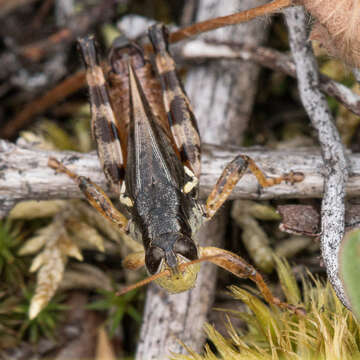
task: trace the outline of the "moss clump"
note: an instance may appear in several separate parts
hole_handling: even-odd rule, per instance
[[[172,360],[213,360],[217,359],[236,360],[265,360],[284,359],[288,360],[311,359],[322,360],[349,359],[360,359],[360,325],[356,320],[352,313],[341,304],[329,283],[324,283],[310,275],[302,280],[302,299],[300,299],[300,290],[287,263],[277,260],[277,267],[281,283],[286,297],[289,302],[296,303],[307,310],[306,316],[298,316],[287,311],[282,311],[275,307],[265,305],[258,297],[233,285],[230,289],[234,298],[242,301],[247,305],[248,311],[227,311],[228,322],[227,327],[229,337],[224,338],[213,326],[206,324],[205,330],[209,339],[215,347],[211,349],[209,345],[205,346],[204,354],[200,355],[188,348],[189,355],[173,355]],[[243,319],[247,325],[247,330],[234,329],[230,321],[229,315]]]

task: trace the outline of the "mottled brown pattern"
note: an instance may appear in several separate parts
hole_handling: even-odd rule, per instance
[[[89,91],[91,104],[92,120],[92,128],[93,136],[96,142],[99,158],[103,168],[104,172],[114,191],[119,193],[123,179],[120,175],[124,173],[124,159],[121,141],[120,130],[111,103],[103,71],[99,63],[95,46],[95,42],[93,37],[89,37],[79,41],[86,68],[86,76],[89,87]]]
[[[118,58],[114,67],[108,72],[109,86],[109,91],[112,104],[114,111],[117,115],[117,119],[119,124],[121,143],[124,144],[123,149],[124,157],[126,163],[127,138],[129,123],[130,110],[129,105],[129,86],[128,71],[126,61]],[[154,73],[152,66],[146,56],[141,64],[138,58],[140,55],[136,52],[130,60],[131,64],[135,64],[134,68],[141,85],[143,91],[147,99],[152,112],[159,123],[171,141],[176,152],[178,155],[178,151],[170,133],[170,128],[162,97],[162,90],[159,81]],[[114,55],[112,55],[112,62],[114,62]]]
[[[149,29],[149,37],[152,43],[155,54],[154,65],[157,74],[161,83],[163,100],[171,130],[172,136],[177,147],[180,151],[181,159],[194,173],[198,179],[201,171],[200,152],[198,150],[200,146],[200,138],[197,123],[188,99],[181,83],[176,74],[175,67],[175,63],[168,51],[168,34],[166,28],[162,25],[158,24]]]

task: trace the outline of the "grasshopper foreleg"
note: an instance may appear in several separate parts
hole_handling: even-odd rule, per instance
[[[122,263],[125,268],[128,269],[133,270],[137,270],[145,265],[145,252],[143,251],[138,251],[140,252],[135,252],[130,254],[124,259]]]

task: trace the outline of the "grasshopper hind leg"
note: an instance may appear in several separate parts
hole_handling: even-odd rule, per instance
[[[106,177],[114,191],[120,194],[122,183],[125,177],[125,166],[124,161],[125,157],[125,146],[121,140],[119,124],[114,113],[109,94],[104,74],[97,57],[97,53],[93,36],[90,36],[79,40],[79,44],[86,69],[86,78],[89,89],[92,118],[92,133],[93,137],[96,141],[99,158]]]
[[[163,100],[169,123],[171,133],[178,151],[180,153],[181,161],[190,169],[194,176],[198,179],[200,175],[200,137],[196,120],[191,107],[190,102],[176,73],[175,64],[168,50],[168,35],[166,27],[161,24],[156,24],[149,28],[149,37],[152,43],[155,52],[154,65],[155,69],[160,81],[163,92]],[[197,185],[194,180],[193,187]]]

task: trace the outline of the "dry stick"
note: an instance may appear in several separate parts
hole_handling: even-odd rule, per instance
[[[14,11],[19,7],[28,5],[37,0],[0,0],[0,17],[3,17]]]
[[[236,24],[249,21],[257,17],[265,15],[269,15],[273,13],[278,12],[283,9],[292,5],[292,0],[275,0],[271,2],[251,9],[234,14],[204,21],[195,24],[170,34],[170,42],[177,42],[196,35],[202,33],[219,28]]]
[[[28,123],[33,116],[39,114],[43,112],[48,108],[55,104],[62,99],[75,92],[84,86],[85,80],[85,72],[81,70],[69,77],[52,89],[43,96],[37,99],[36,99],[26,106],[24,108],[21,112],[16,115],[14,119],[9,122],[1,131],[1,136],[5,138],[9,138],[13,136],[16,132],[19,129]]]
[[[34,62],[40,61],[44,56],[46,54],[47,48],[58,44],[62,42],[70,41],[73,36],[71,30],[67,28],[63,28],[45,39],[31,45],[23,47],[20,51],[21,55]]]
[[[99,4],[89,9],[89,11],[82,12],[69,18],[64,27],[58,30],[46,38],[34,43],[25,46],[19,49],[19,53],[33,61],[39,61],[46,55],[57,49],[61,51],[63,50],[54,45],[66,45],[73,41],[78,37],[83,36],[88,33],[90,28],[97,23],[106,18],[107,10],[112,4],[113,0],[102,0]]]
[[[47,166],[49,157],[54,157],[61,161],[73,171],[81,175],[89,177],[102,188],[109,189],[95,152],[85,154],[73,152],[44,151],[22,148],[4,140],[0,140],[0,210],[5,202],[31,200],[83,198],[82,194],[75,183],[65,175],[58,174]],[[289,150],[275,150],[219,146],[203,144],[202,169],[200,188],[203,197],[209,194],[226,164],[239,154],[245,154],[253,158],[266,173],[272,176],[278,176],[290,170],[303,172],[305,176],[304,181],[293,186],[283,183],[276,186],[260,190],[255,178],[251,173],[247,172],[237,185],[232,193],[231,198],[244,199],[303,198],[318,198],[322,196],[324,180],[323,176],[324,170],[323,161],[318,150],[314,148]],[[352,197],[360,196],[360,153],[349,156],[352,166],[352,171],[347,183],[347,195]],[[115,196],[115,194],[108,191],[109,196]]]
[[[29,122],[32,117],[43,112],[48,108],[81,88],[85,85],[85,72],[81,70],[75,74],[70,76],[43,96],[26,105],[24,109],[0,131],[0,137],[9,138],[15,135],[16,131]],[[200,33],[216,29],[222,27],[248,21],[256,17],[273,13],[291,5],[291,0],[276,0],[270,3],[248,10],[227,16],[212,19],[189,26],[170,34],[170,42],[175,43],[191,36],[194,36]],[[44,48],[39,49],[38,47],[30,47],[27,51],[31,50],[30,54],[34,54],[35,50],[39,51]],[[69,87],[68,84],[73,82],[76,78],[78,82],[77,86]]]
[[[197,61],[211,59],[241,59],[247,61],[253,61],[263,66],[273,70],[282,72],[292,77],[296,77],[296,67],[291,57],[276,50],[269,48],[247,44],[235,44],[217,43],[200,40],[193,40],[185,44],[181,50],[181,54],[184,60],[193,60]],[[360,96],[344,85],[320,73],[319,78],[319,88],[325,93],[333,97],[342,104],[349,110],[355,114],[360,116]]]
[[[324,173],[325,183],[321,214],[322,233],[321,238],[321,246],[322,256],[327,269],[327,273],[336,293],[345,306],[349,307],[338,272],[338,257],[339,247],[344,233],[345,195],[345,185],[348,178],[348,165],[339,134],[335,126],[325,98],[319,89],[319,78],[317,65],[306,30],[307,24],[305,13],[302,7],[294,7],[285,11],[286,19],[289,31],[290,44],[297,70],[299,89],[302,102],[314,127],[317,131],[324,162]]]
[[[46,39],[34,44],[28,46],[19,50],[32,57],[37,58],[50,53],[60,46],[64,47],[77,37],[86,34],[92,26],[107,16],[107,9],[113,0],[102,0],[100,4],[94,7],[88,12],[82,13],[73,17],[69,23],[68,27],[62,29],[56,33],[51,35]],[[0,137],[10,138],[16,134],[16,132],[28,123],[32,117],[43,112],[48,108],[84,86],[85,82],[85,74],[83,70],[71,75],[44,95],[35,99],[28,104],[12,119],[0,130]]]

